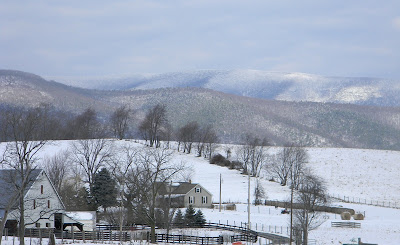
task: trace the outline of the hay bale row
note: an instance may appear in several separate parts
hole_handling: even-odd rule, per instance
[[[353,215],[349,212],[343,212],[339,215],[341,215],[341,219],[344,220],[350,220],[352,216],[354,220],[364,220],[364,215],[360,213],[354,214]]]

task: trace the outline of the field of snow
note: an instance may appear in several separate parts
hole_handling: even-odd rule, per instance
[[[308,152],[310,157],[308,165],[313,172],[325,180],[329,194],[340,197],[345,196],[351,198],[363,200],[367,203],[378,201],[400,205],[400,180],[399,176],[400,162],[400,152],[390,151],[355,149],[309,148]],[[207,221],[218,222],[238,225],[247,222],[247,198],[248,178],[237,171],[214,165],[209,164],[207,160],[179,152],[175,152],[171,161],[184,164],[191,169],[191,180],[195,183],[199,183],[213,194],[213,202],[219,203],[219,177],[222,176],[222,201],[239,203],[236,211],[229,211],[214,209],[202,209]],[[321,227],[310,233],[310,238],[315,240],[317,244],[332,244],[353,243],[360,237],[364,242],[389,245],[394,244],[400,244],[400,209],[379,207],[363,204],[334,203],[330,204],[353,209],[366,215],[365,220],[356,221],[361,223],[361,228],[357,229],[341,228],[331,228],[331,222],[340,220],[339,215],[325,214],[326,221]],[[267,206],[251,206],[251,218],[252,228],[261,231],[282,233],[286,235],[289,222],[289,216],[280,213],[281,209]],[[283,187],[275,182],[268,181],[269,177],[263,173],[262,184],[270,200],[288,200],[290,194],[288,187]],[[71,141],[62,141],[46,146],[40,154],[41,158],[49,157],[70,147]],[[132,144],[132,146],[143,147],[143,145],[129,141],[114,141],[116,152],[121,145]],[[270,148],[270,153],[276,153],[280,148]],[[0,152],[4,151],[5,143],[0,145]],[[252,177],[250,186],[254,187],[254,181]],[[222,146],[219,150],[222,152]]]

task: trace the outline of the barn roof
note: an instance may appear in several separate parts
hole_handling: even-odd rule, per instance
[[[12,169],[1,169],[0,172],[0,209],[4,209],[8,205],[10,201],[16,194],[21,187],[22,179],[19,171]],[[35,169],[31,171],[31,172],[28,178],[27,185],[24,191],[25,196],[27,192],[31,187],[34,182],[42,171],[42,169]]]
[[[174,195],[182,195],[187,194],[187,193],[198,185],[200,184],[185,182],[181,182],[175,183],[169,184],[171,183],[158,182],[157,185],[159,185],[157,189],[158,189],[158,193],[161,195],[165,195],[169,194]],[[169,191],[168,188],[171,188]]]

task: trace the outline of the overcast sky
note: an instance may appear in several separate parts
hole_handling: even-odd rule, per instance
[[[373,1],[365,0],[291,0],[185,0],[133,1],[89,0],[43,1],[1,0],[0,9],[0,68],[22,70],[46,76],[93,76],[172,72],[205,69],[250,69],[312,73],[323,75],[350,76],[368,76],[400,79],[400,0]]]

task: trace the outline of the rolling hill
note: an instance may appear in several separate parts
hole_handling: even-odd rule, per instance
[[[245,133],[251,133],[267,137],[272,144],[279,145],[289,142],[300,142],[308,146],[321,146],[366,148],[400,150],[400,107],[382,107],[327,103],[286,101],[271,100],[247,97],[219,92],[210,89],[189,87],[179,88],[166,88],[139,90],[94,90],[77,88],[46,80],[38,76],[24,72],[0,70],[0,103],[13,105],[34,106],[40,103],[48,103],[60,110],[65,110],[80,113],[88,107],[94,108],[103,118],[107,118],[116,107],[125,104],[136,111],[135,123],[139,122],[143,117],[147,109],[158,103],[166,104],[168,110],[169,120],[174,128],[179,128],[189,121],[195,120],[201,124],[213,124],[222,142],[240,142]]]

